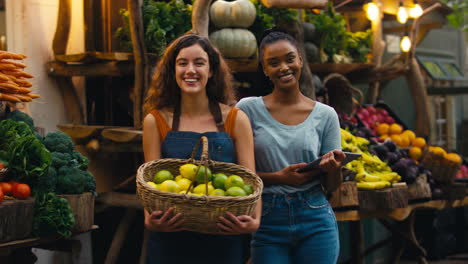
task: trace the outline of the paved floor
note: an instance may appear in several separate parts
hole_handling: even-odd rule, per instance
[[[468,264],[468,253],[466,254],[461,254],[449,256],[444,259],[440,260],[429,260],[428,262],[431,264]],[[400,264],[414,264],[419,263],[416,261],[406,260],[402,260],[401,259]]]

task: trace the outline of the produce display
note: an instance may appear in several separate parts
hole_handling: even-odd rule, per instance
[[[160,170],[155,173],[152,181],[146,182],[153,188],[161,191],[168,192],[186,194],[199,196],[203,195],[214,196],[246,196],[253,193],[253,186],[249,184],[245,184],[243,178],[237,175],[227,175],[220,172],[214,173],[208,168],[189,163],[179,167],[179,171],[180,175],[174,176],[169,170]]]
[[[0,51],[0,101],[19,102],[31,102],[33,99],[41,97],[37,94],[33,94],[31,89],[32,83],[26,80],[34,76],[22,70],[27,66],[24,64],[14,60],[22,60],[26,58],[25,55],[4,51]]]
[[[67,200],[57,196],[63,194],[80,194],[86,192],[94,193],[96,187],[95,178],[87,171],[89,160],[74,150],[74,144],[69,136],[61,132],[52,132],[43,137],[34,131],[34,120],[23,112],[16,110],[7,115],[7,119],[0,121],[0,164],[7,169],[7,173],[2,176],[0,199],[25,199],[32,195],[34,199],[34,216],[32,220],[32,231],[35,236],[53,236],[58,234],[64,236],[70,236],[74,221],[74,216]]]

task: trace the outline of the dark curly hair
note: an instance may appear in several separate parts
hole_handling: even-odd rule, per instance
[[[234,99],[232,84],[232,77],[230,70],[222,56],[218,50],[207,38],[193,34],[188,34],[180,37],[173,41],[166,49],[162,57],[158,63],[154,73],[152,77],[151,84],[144,102],[144,110],[146,114],[155,109],[173,108],[181,101],[181,92],[175,78],[175,61],[181,49],[189,47],[197,44],[201,46],[208,56],[212,76],[208,81],[206,87],[206,92],[209,100],[215,102],[227,104],[231,104]]]

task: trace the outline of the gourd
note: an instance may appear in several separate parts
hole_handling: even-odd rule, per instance
[[[212,42],[220,51],[225,57],[232,58],[246,58],[254,55],[257,49],[257,45],[255,36],[249,31],[245,29],[236,29],[226,28],[211,33],[209,37]]]
[[[316,37],[316,29],[314,24],[306,22],[303,23],[304,33],[304,41],[316,43],[317,39],[315,39]]]
[[[218,0],[213,3],[210,8],[210,18],[212,23],[218,28],[235,27],[246,28],[252,25],[255,20],[256,16],[256,9],[254,5],[248,0],[238,0],[231,2],[224,1],[222,0]]]
[[[314,44],[310,42],[304,42],[304,48],[307,60],[310,63],[320,63],[320,53],[318,47]]]

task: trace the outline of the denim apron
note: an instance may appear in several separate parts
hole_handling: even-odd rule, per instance
[[[151,232],[147,247],[147,264],[162,264],[170,263],[179,264],[188,263],[192,264],[201,263],[206,264],[213,263],[229,263],[236,264],[245,263],[250,255],[249,243],[250,235],[217,235],[207,234],[185,231],[179,232]],[[169,131],[161,146],[162,158],[173,158],[186,159],[190,158],[194,147],[202,136],[207,136],[208,142],[210,159],[223,162],[236,163],[236,154],[233,142],[229,134],[225,132],[220,111],[215,109],[214,117],[219,130],[224,132],[209,132],[201,133],[186,131],[177,131],[179,114],[175,110],[172,131]],[[199,150],[195,158],[200,159],[201,150]]]

